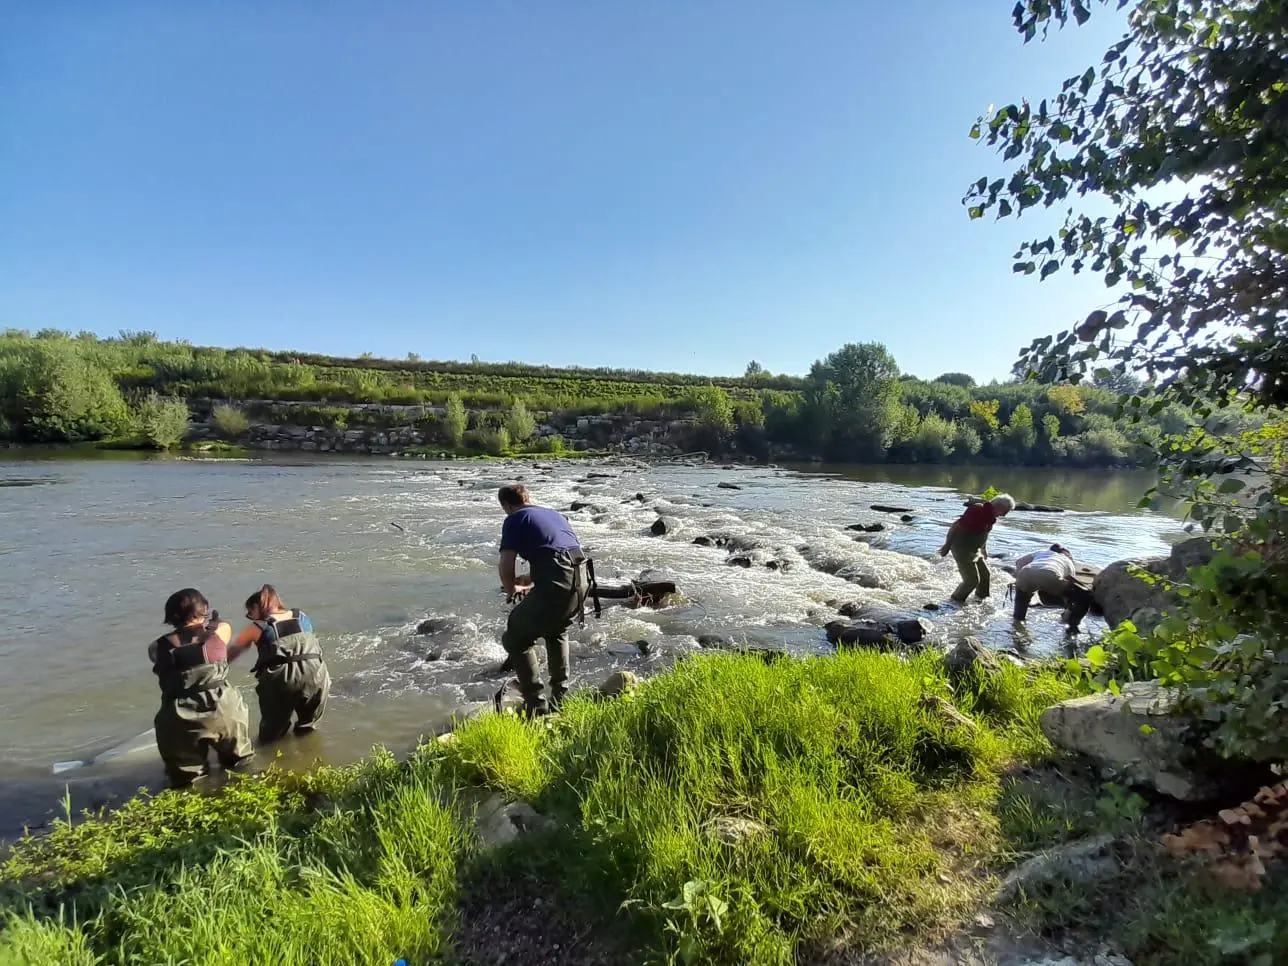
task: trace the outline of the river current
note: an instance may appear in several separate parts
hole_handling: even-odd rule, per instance
[[[975,634],[994,647],[1042,655],[1068,646],[1054,610],[1034,609],[1025,628],[1014,628],[1004,596],[1007,560],[1058,539],[1091,564],[1159,552],[1184,535],[1177,517],[1134,508],[1150,481],[1148,474],[911,467],[806,469],[556,462],[549,464],[352,460],[8,459],[0,467],[0,836],[43,814],[52,790],[69,786],[80,804],[95,804],[106,788],[158,784],[161,766],[147,735],[159,696],[146,656],[146,643],[160,634],[162,603],[173,590],[195,585],[239,628],[242,601],[265,581],[276,585],[288,605],[306,609],[318,629],[334,681],[333,700],[318,734],[286,741],[270,753],[288,767],[355,760],[377,743],[402,751],[470,703],[489,700],[501,683],[499,637],[507,611],[494,568],[501,513],[494,495],[499,484],[522,478],[538,502],[565,510],[575,501],[591,505],[568,515],[595,559],[600,583],[620,583],[653,569],[678,582],[684,600],[654,611],[611,606],[572,631],[573,684],[595,684],[619,667],[646,675],[697,649],[702,634],[802,653],[828,653],[821,625],[837,616],[834,602],[860,601],[929,618],[939,639]],[[993,484],[1022,500],[1064,506],[1065,513],[1016,512],[998,525],[989,544],[998,564],[993,599],[959,609],[945,605],[957,578],[954,566],[934,553],[967,494]],[[694,544],[696,536],[731,536],[752,557],[753,567],[732,566],[728,549]],[[249,657],[232,668],[257,721]],[[425,617],[446,618],[438,634],[418,637],[414,631]],[[857,535],[848,524],[880,522],[883,532]],[[660,513],[672,526],[665,537],[649,533]],[[129,753],[79,767],[113,748]],[[873,511],[873,503],[906,508],[907,514]],[[1099,629],[1088,620],[1082,641]]]

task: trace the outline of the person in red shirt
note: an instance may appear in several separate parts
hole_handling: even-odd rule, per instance
[[[1015,500],[1007,494],[1001,494],[986,502],[972,503],[950,528],[939,554],[944,557],[951,551],[963,580],[951,596],[954,603],[963,604],[973,590],[980,601],[990,594],[990,576],[987,564],[986,546],[988,537],[996,521],[1005,516],[1015,508]]]

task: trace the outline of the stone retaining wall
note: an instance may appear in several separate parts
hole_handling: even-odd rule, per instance
[[[428,405],[342,404],[265,400],[241,400],[235,405],[250,419],[250,429],[243,442],[248,448],[287,451],[392,454],[441,445],[433,420],[443,415],[444,408]],[[539,437],[561,435],[571,450],[604,450],[642,456],[665,457],[693,450],[695,427],[693,419],[651,419],[628,413],[591,415],[534,412]],[[194,436],[212,440],[216,435],[210,423],[212,411],[223,400],[191,399]],[[345,410],[365,425],[334,427],[308,424],[308,413],[320,408]],[[273,422],[257,418],[257,413],[275,412]],[[299,409],[300,421],[283,419]]]

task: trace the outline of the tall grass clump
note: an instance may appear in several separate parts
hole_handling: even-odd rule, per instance
[[[963,853],[989,854],[995,825],[983,812],[996,794],[998,769],[1021,746],[1030,747],[1036,710],[1020,701],[998,707],[991,722],[974,723],[944,710],[954,696],[935,655],[908,660],[858,651],[823,660],[764,662],[750,657],[716,656],[686,661],[618,703],[573,702],[546,728],[535,728],[510,717],[494,717],[465,727],[442,755],[453,772],[512,794],[526,784],[530,802],[579,826],[577,845],[566,848],[565,871],[580,882],[616,882],[622,902],[651,930],[659,947],[690,962],[790,964],[804,945],[843,933],[869,949],[889,945],[908,931],[950,922],[971,901],[975,888],[960,867]],[[959,843],[956,851],[942,849],[945,839]]]
[[[218,404],[212,409],[211,424],[217,435],[226,440],[234,440],[242,438],[249,432],[250,424],[249,419],[241,409],[229,404]]]
[[[753,656],[713,655],[690,659],[616,700],[572,698],[558,716],[529,723],[513,715],[486,715],[462,723],[451,742],[427,742],[402,764],[383,752],[354,768],[236,778],[218,795],[169,792],[132,802],[111,816],[59,823],[48,835],[20,841],[0,867],[0,963],[181,962],[194,964],[437,961],[459,953],[458,916],[489,901],[497,884],[527,882],[590,931],[628,931],[642,961],[778,966],[809,957],[817,944],[840,942],[873,951],[952,927],[987,890],[989,865],[1003,844],[995,815],[1002,768],[1016,755],[1043,751],[1035,722],[1040,705],[1074,690],[1055,674],[1004,669],[950,682],[937,655],[910,657],[856,651],[825,659],[762,661]],[[480,851],[469,809],[496,793],[528,803],[555,823],[543,836]]]
[[[0,963],[182,962],[206,964],[277,963],[304,966],[325,962],[366,963],[433,960],[445,954],[452,927],[459,862],[470,855],[470,842],[450,797],[382,754],[354,769],[325,769],[314,776],[269,775],[235,780],[218,795],[167,792],[152,799],[138,799],[108,818],[60,822],[51,835],[20,841],[0,869],[4,901],[0,908]],[[329,801],[329,811],[312,808]]]

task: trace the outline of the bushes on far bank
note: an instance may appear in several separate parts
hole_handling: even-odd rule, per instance
[[[722,379],[602,370],[560,370],[537,367],[331,359],[317,356],[197,347],[133,333],[112,340],[44,331],[35,336],[12,330],[0,334],[0,433],[7,439],[36,442],[108,440],[137,435],[137,412],[151,393],[182,399],[200,396],[230,401],[219,409],[226,417],[252,399],[260,409],[245,415],[334,427],[388,423],[390,415],[348,410],[355,403],[446,406],[446,414],[434,422],[435,442],[454,449],[463,445],[472,412],[509,415],[474,431],[504,428],[517,449],[535,434],[532,412],[557,412],[569,416],[629,412],[651,420],[696,419],[700,446],[718,454],[735,451],[765,458],[771,444],[789,444],[801,454],[845,462],[867,461],[1111,466],[1148,462],[1160,448],[1160,439],[1200,424],[1224,429],[1252,421],[1238,408],[1227,408],[1204,420],[1171,405],[1135,425],[1118,417],[1119,394],[1093,385],[1002,383],[979,385],[957,372],[930,383],[902,375],[883,345],[869,343],[846,346],[817,363],[806,377],[753,376]],[[217,424],[217,433],[228,440],[239,433]],[[274,406],[275,402],[304,402],[305,406]]]

